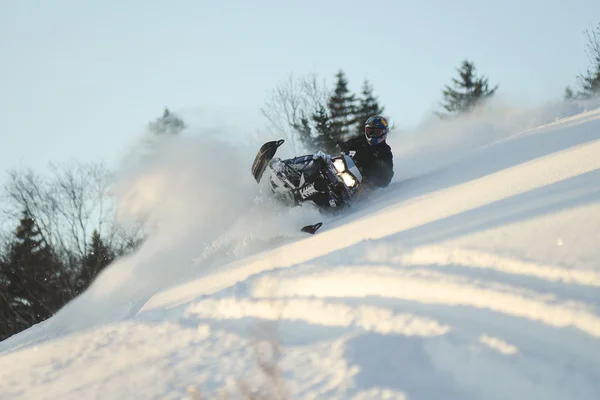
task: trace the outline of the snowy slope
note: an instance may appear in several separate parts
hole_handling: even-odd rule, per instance
[[[144,168],[133,168],[122,178],[122,211],[125,216],[141,213],[157,226],[157,232],[138,253],[111,266],[86,293],[73,301],[51,319],[0,344],[0,399],[26,398],[53,399],[193,398],[201,392],[213,396],[225,391],[234,398],[247,388],[280,391],[291,398],[504,399],[598,399],[600,384],[600,108],[533,129],[504,128],[493,132],[479,120],[467,122],[472,131],[488,133],[484,139],[469,135],[435,150],[405,138],[414,148],[395,142],[397,173],[394,183],[364,206],[343,217],[328,221],[320,233],[310,238],[296,233],[297,227],[321,217],[308,210],[277,210],[260,196],[247,171],[252,150],[231,154],[231,167],[215,176],[199,178],[211,159],[185,170],[197,150],[193,141],[170,144]],[[234,186],[225,190],[218,184],[228,178]]]

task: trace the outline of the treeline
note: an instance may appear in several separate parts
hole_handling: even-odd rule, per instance
[[[371,115],[384,113],[384,109],[374,94],[372,85],[368,80],[364,81],[361,93],[357,95],[348,88],[348,79],[341,69],[336,75],[336,81],[331,91],[322,83],[318,81],[316,75],[310,75],[296,79],[291,75],[277,86],[261,110],[263,115],[270,122],[270,126],[277,135],[284,134],[291,141],[313,150],[319,149],[330,152],[335,151],[337,142],[345,140],[356,135],[362,134],[362,126]]]
[[[348,79],[342,69],[336,73],[334,86],[329,88],[314,73],[296,79],[291,75],[275,87],[261,111],[274,135],[284,135],[294,145],[300,145],[310,151],[320,149],[331,152],[337,151],[336,143],[363,133],[363,124],[369,116],[376,114],[384,114],[385,107],[374,93],[374,88],[368,80],[364,80],[361,92],[357,95],[348,89]],[[454,118],[481,106],[497,92],[499,85],[490,86],[488,77],[478,74],[473,60],[465,59],[456,70],[457,75],[441,90],[442,96],[440,103],[442,110],[434,113],[441,119]],[[586,53],[589,58],[590,64],[585,73],[576,76],[575,90],[567,85],[564,100],[587,100],[600,95],[600,23],[594,28],[584,30],[586,38]]]
[[[52,164],[47,175],[42,175],[29,169],[8,171],[7,182],[2,189],[3,227],[6,231],[0,239],[0,341],[5,339],[25,329],[50,317],[69,301],[86,289],[104,268],[117,257],[131,253],[142,243],[145,237],[142,224],[125,227],[115,222],[115,203],[111,194],[112,174],[101,162],[78,163],[74,162],[58,166]],[[185,126],[184,121],[165,108],[164,115],[147,125],[151,135],[167,135],[178,134]]]

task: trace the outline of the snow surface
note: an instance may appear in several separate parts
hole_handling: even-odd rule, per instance
[[[556,120],[557,108],[545,108],[534,113],[506,109],[450,123],[434,124],[390,139],[395,154],[396,175],[392,185],[346,215],[330,218],[304,208],[289,210],[275,206],[253,181],[248,169],[257,149],[256,142],[230,147],[209,136],[171,138],[124,168],[117,187],[121,219],[144,216],[155,231],[137,253],[116,261],[102,273],[92,287],[50,319],[0,343],[0,399],[30,398],[41,399],[193,399],[227,392],[233,399],[252,389],[265,391],[264,398],[276,398],[275,394],[304,399],[599,399],[600,387],[600,108],[589,111]],[[321,220],[326,224],[315,237],[298,233],[298,227]],[[215,168],[224,157],[228,168]]]

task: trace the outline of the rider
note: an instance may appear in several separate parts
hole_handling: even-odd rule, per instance
[[[352,157],[363,177],[362,186],[366,189],[382,188],[388,186],[394,174],[393,167],[393,157],[390,146],[386,143],[386,139],[389,132],[389,125],[387,119],[382,116],[376,115],[371,117],[366,121],[364,130],[365,134],[342,143],[338,143],[341,150],[346,154]]]
[[[371,117],[366,121],[364,130],[365,134],[347,141],[337,143],[343,153],[351,157],[362,175],[362,179],[358,190],[364,194],[376,188],[383,188],[389,185],[394,174],[393,167],[393,157],[390,146],[385,142],[389,131],[389,123],[383,116],[376,115]],[[311,200],[321,206],[325,206],[330,202],[325,189],[327,182],[317,180],[306,184],[299,188],[298,192],[302,198]],[[308,162],[319,159],[328,159],[332,156],[320,151],[310,156],[297,158],[302,161]]]

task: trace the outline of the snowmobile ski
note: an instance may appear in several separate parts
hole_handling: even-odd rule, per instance
[[[264,172],[269,163],[274,156],[278,148],[285,142],[282,138],[281,140],[265,142],[259,150],[252,165],[252,174],[255,180],[259,183]]]
[[[318,222],[317,224],[304,226],[301,230],[303,232],[305,232],[311,234],[315,234],[317,231],[323,224],[322,222]]]

